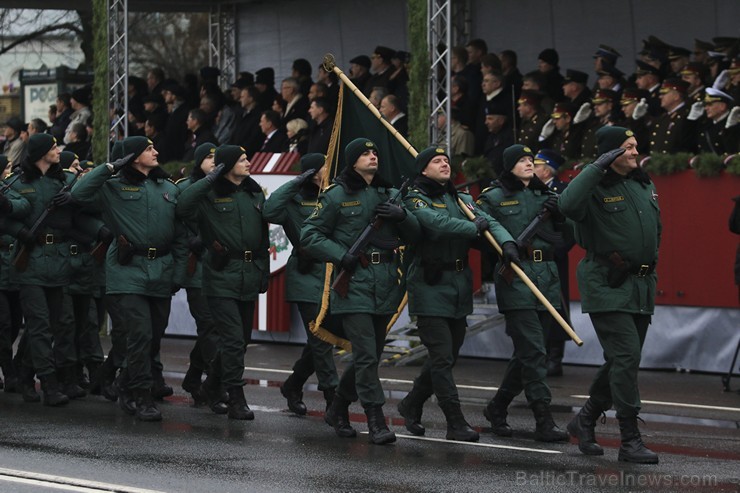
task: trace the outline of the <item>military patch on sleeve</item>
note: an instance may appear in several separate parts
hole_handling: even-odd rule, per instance
[[[611,203],[623,201],[625,200],[624,196],[616,196],[612,197],[604,197],[603,200],[604,203]]]
[[[416,209],[426,208],[427,206],[426,202],[423,200],[419,198],[413,198],[414,206],[415,210]]]

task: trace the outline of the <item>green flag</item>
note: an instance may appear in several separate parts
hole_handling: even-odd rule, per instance
[[[331,165],[328,176],[333,179],[345,166],[344,150],[347,144],[353,140],[362,137],[372,140],[379,149],[379,172],[382,177],[397,187],[401,185],[404,179],[415,174],[414,167],[414,157],[389,130],[383,123],[349,87],[342,82],[340,86],[340,93],[335,121],[327,157]]]

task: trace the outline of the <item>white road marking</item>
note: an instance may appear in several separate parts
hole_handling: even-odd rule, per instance
[[[647,400],[641,399],[642,404],[648,404],[677,407],[701,409],[736,412],[740,412],[740,408],[732,407],[714,406],[686,403]],[[585,395],[572,395],[569,397],[587,399],[591,396]]]
[[[540,449],[503,445],[485,443],[457,441],[442,439],[401,434],[396,434],[396,438],[402,438],[407,439],[424,441],[466,446],[512,450],[548,454],[562,454],[562,452],[554,450]],[[368,434],[368,432],[364,431],[360,434]]]
[[[46,487],[55,489],[85,493],[113,492],[118,493],[166,493],[159,490],[144,489],[122,485],[92,481],[77,478],[44,474],[26,471],[3,468],[0,468],[0,481],[5,481]]]

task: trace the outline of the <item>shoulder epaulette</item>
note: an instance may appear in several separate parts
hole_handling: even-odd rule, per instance
[[[497,187],[491,186],[486,188],[481,191],[481,194],[486,193],[486,192],[495,188]]]
[[[186,180],[189,180],[189,177],[184,177],[180,179],[175,182],[176,185]]]
[[[328,192],[330,190],[337,186],[337,184],[336,183],[332,183],[322,190],[321,191],[322,194],[324,194]]]

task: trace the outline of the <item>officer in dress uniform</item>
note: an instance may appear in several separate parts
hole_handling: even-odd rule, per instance
[[[707,152],[721,155],[739,153],[740,143],[740,111],[730,95],[717,89],[707,88],[703,102],[706,118],[699,122],[699,133],[696,141],[698,153]]]
[[[410,254],[413,259],[408,272],[409,314],[416,317],[421,341],[428,348],[429,356],[409,393],[398,405],[399,412],[405,419],[406,428],[414,435],[423,435],[425,430],[421,422],[422,409],[425,401],[434,393],[447,421],[447,440],[478,441],[480,435],[470,427],[462,413],[452,371],[465,337],[466,317],[473,312],[472,293],[472,274],[468,264],[468,251],[471,244],[485,231],[490,231],[508,253],[514,245],[513,239],[503,227],[475,206],[470,196],[456,191],[450,180],[449,156],[444,148],[430,147],[418,154],[416,161],[417,176],[405,200],[406,206],[420,222],[424,240],[413,246]],[[472,223],[459,208],[458,198],[475,210],[476,218]]]
[[[664,81],[660,89],[661,107],[666,111],[658,117],[651,131],[650,148],[650,154],[674,154],[678,152],[690,152],[694,151],[695,129],[695,123],[688,119],[690,108],[685,102],[688,87],[688,83],[681,79],[671,78]]]
[[[585,168],[569,185],[560,197],[560,209],[575,225],[576,240],[586,251],[586,256],[578,265],[577,274],[584,312],[589,314],[604,352],[605,362],[597,373],[589,392],[590,396],[579,413],[568,425],[568,432],[578,439],[581,452],[588,455],[603,455],[603,449],[596,443],[594,431],[596,422],[601,413],[615,406],[620,429],[621,445],[618,456],[620,461],[643,463],[658,463],[658,457],[643,444],[637,425],[637,417],[641,406],[638,385],[638,373],[642,348],[653,313],[657,277],[655,272],[661,229],[660,215],[655,186],[637,164],[637,142],[632,132],[624,127],[610,126],[599,130],[599,158]]]
[[[527,146],[534,149],[539,148],[539,142],[538,138],[547,119],[546,113],[541,106],[541,102],[544,95],[538,91],[530,90],[522,90],[521,94],[518,100],[518,106],[517,108],[521,121],[518,132],[517,143]]]
[[[555,425],[550,410],[551,392],[545,380],[547,371],[546,340],[546,329],[552,317],[520,278],[498,268],[494,279],[498,306],[506,321],[506,332],[512,339],[514,350],[497,393],[484,409],[484,415],[491,423],[493,433],[499,436],[512,436],[513,431],[506,421],[508,406],[517,395],[524,391],[536,421],[535,440],[546,442],[565,441],[569,437]],[[550,211],[551,217],[542,227],[554,234],[555,224],[565,221],[557,206],[557,197],[534,173],[534,155],[530,149],[520,144],[506,148],[504,155],[504,172],[492,186],[482,192],[477,202],[483,211],[491,215],[514,237],[518,237],[543,209]],[[553,255],[554,245],[537,235],[526,245],[520,245],[516,260],[511,260],[519,265],[530,279],[536,279],[539,288],[555,308],[560,306],[560,287]]]
[[[327,409],[333,400],[338,382],[338,378],[333,356],[333,346],[317,338],[310,330],[309,323],[315,320],[319,312],[324,283],[325,265],[305,252],[300,245],[300,232],[305,219],[315,210],[325,167],[325,155],[318,153],[310,153],[302,157],[300,163],[302,174],[274,191],[265,203],[264,212],[265,219],[274,224],[282,225],[293,248],[286,267],[286,301],[296,303],[303,322],[307,337],[307,342],[300,357],[293,366],[293,372],[280,387],[282,395],[286,398],[290,410],[299,415],[305,415],[308,411],[302,399],[304,384],[315,370],[318,381],[318,389],[323,392]],[[329,317],[324,324],[333,322],[333,318]]]
[[[331,293],[331,312],[342,317],[343,330],[352,344],[353,360],[342,375],[335,397],[326,415],[326,420],[340,437],[355,437],[357,432],[349,425],[348,408],[351,402],[359,398],[367,416],[370,441],[375,444],[387,444],[395,441],[395,434],[387,428],[382,409],[385,400],[378,374],[378,362],[384,346],[386,328],[401,299],[402,294],[398,271],[401,262],[395,250],[398,246],[412,242],[418,238],[420,231],[418,220],[401,206],[390,203],[388,199],[396,195],[396,191],[377,174],[380,165],[377,146],[367,138],[357,138],[345,147],[346,166],[334,180],[335,184],[324,191],[314,212],[307,218],[301,233],[301,246],[309,255],[322,261],[331,262],[352,274],[346,299],[340,296],[335,291]],[[376,214],[383,219],[383,225],[377,233],[378,245],[372,245],[359,255],[349,253],[350,248]]]
[[[214,160],[219,164],[204,178],[189,186],[183,193],[178,204],[178,217],[185,221],[198,223],[198,229],[208,250],[208,260],[203,267],[203,287],[218,333],[218,351],[212,366],[212,371],[204,383],[204,388],[211,406],[221,398],[221,387],[225,388],[228,394],[228,418],[239,420],[254,420],[254,414],[247,404],[243,388],[244,357],[250,341],[256,300],[259,294],[267,291],[269,280],[269,237],[267,223],[262,214],[265,198],[262,187],[250,177],[251,163],[247,160],[245,148],[226,144],[216,149]]]

